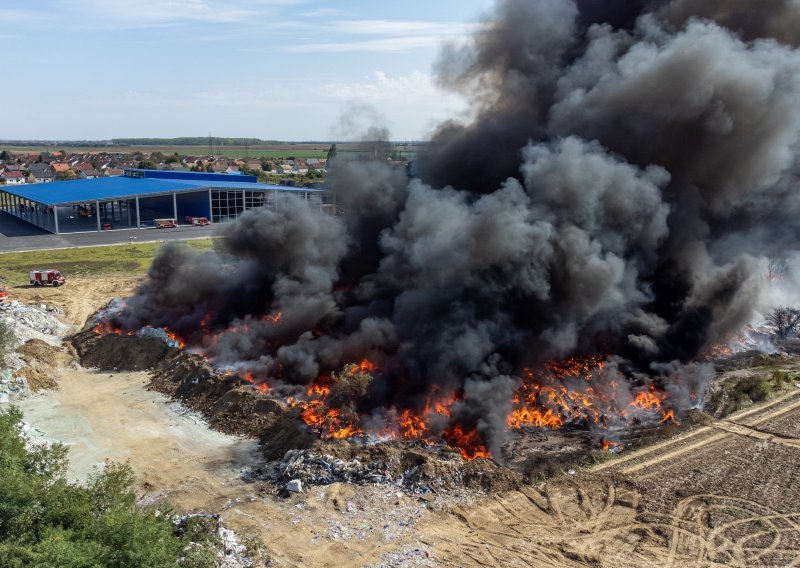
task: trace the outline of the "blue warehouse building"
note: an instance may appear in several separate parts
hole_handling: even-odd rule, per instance
[[[236,219],[248,210],[263,207],[278,210],[287,199],[301,199],[324,212],[335,213],[335,196],[328,190],[290,187],[257,183],[256,176],[152,170],[126,169],[123,176],[49,183],[30,184],[14,186],[0,186],[0,210],[10,214],[53,233],[62,233],[155,227],[159,219],[175,219],[182,225],[187,217],[205,217],[214,224]]]

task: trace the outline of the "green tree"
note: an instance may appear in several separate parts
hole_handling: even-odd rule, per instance
[[[153,170],[157,168],[157,164],[151,160],[143,160],[138,163],[137,168],[142,169],[146,169]]]
[[[128,464],[110,464],[91,475],[86,485],[71,483],[66,479],[67,449],[62,445],[38,446],[28,450],[21,434],[22,413],[13,407],[0,413],[0,566],[87,567],[113,566],[122,568],[191,566],[196,568],[214,566],[217,541],[209,532],[185,531],[186,537],[179,536],[168,514],[156,515],[153,508],[137,508],[134,489],[134,474]],[[203,545],[190,554],[185,553],[190,539]]]
[[[69,170],[61,171],[56,173],[55,179],[58,181],[69,181],[77,179],[77,175],[73,171]]]
[[[0,160],[8,160],[10,156],[9,154],[6,150],[2,150],[4,151],[0,152]]]
[[[337,157],[337,153],[338,154],[336,145],[334,142],[330,147],[327,154],[327,161],[330,165],[330,161]]]

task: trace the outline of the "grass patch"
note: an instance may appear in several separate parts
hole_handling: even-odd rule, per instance
[[[139,274],[147,271],[161,246],[160,242],[152,243],[126,244],[119,245],[7,253],[0,254],[0,280],[7,286],[29,285],[29,271],[35,269],[57,268],[67,277],[98,274],[119,273]],[[202,250],[212,249],[215,241],[209,238],[181,242],[186,246]]]
[[[709,403],[710,408],[715,416],[724,417],[752,405],[763,402],[777,394],[784,391],[797,380],[796,375],[785,371],[777,370],[769,370],[752,376],[741,378],[732,378],[722,382],[712,394]]]

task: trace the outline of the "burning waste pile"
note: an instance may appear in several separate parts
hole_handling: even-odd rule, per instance
[[[615,433],[634,423],[678,422],[692,408],[700,407],[713,370],[713,350],[793,290],[793,275],[778,283],[764,278],[763,263],[776,249],[795,259],[800,202],[796,191],[800,137],[800,12],[795,1],[775,0],[754,13],[746,1],[501,0],[466,45],[445,47],[437,66],[439,84],[464,94],[472,103],[469,121],[442,123],[410,176],[379,161],[334,163],[328,179],[347,214],[335,217],[316,214],[299,201],[280,210],[256,209],[224,229],[215,253],[166,244],[138,293],[102,321],[97,332],[131,334],[145,328],[162,329],[180,348],[255,385],[261,397],[281,402],[322,439],[405,440],[433,448],[453,448],[469,461],[482,456],[504,462],[504,444],[520,432],[577,428],[590,432],[597,445],[613,448]]]

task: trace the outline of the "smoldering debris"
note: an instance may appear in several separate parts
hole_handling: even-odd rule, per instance
[[[553,358],[615,356],[619,372],[612,377],[635,389],[652,380],[678,414],[687,411],[708,374],[693,366],[711,345],[725,341],[747,322],[768,296],[760,260],[777,246],[793,247],[800,207],[796,191],[800,134],[800,53],[795,47],[799,4],[788,0],[769,3],[775,10],[748,2],[599,2],[563,0],[501,0],[466,45],[445,47],[437,67],[440,85],[463,93],[472,103],[471,121],[441,124],[410,177],[380,162],[333,162],[330,182],[346,214],[338,218],[317,215],[298,202],[280,211],[260,209],[221,229],[220,250],[207,254],[168,244],[153,264],[148,281],[111,321],[124,330],[167,326],[216,365],[248,372],[275,392],[302,394],[310,385],[354,362],[371,361],[374,379],[354,406],[363,422],[379,423],[386,413],[421,412],[437,393],[452,398],[452,412],[439,413],[438,435],[454,437],[456,431],[491,453],[502,444],[508,415],[525,371]]]

